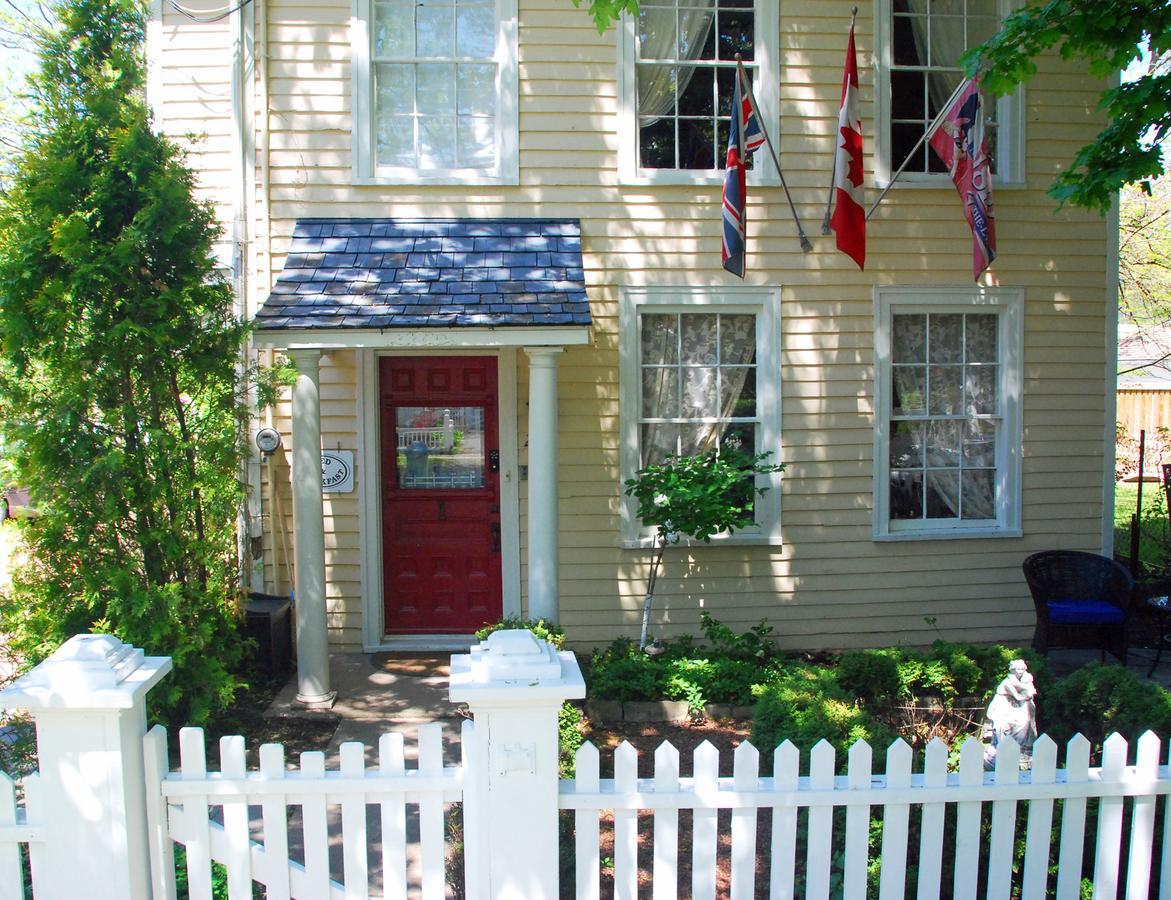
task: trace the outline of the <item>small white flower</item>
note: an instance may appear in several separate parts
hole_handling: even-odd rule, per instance
[[[666,506],[670,503],[670,499],[667,494],[659,493],[653,499],[654,506],[661,508]]]

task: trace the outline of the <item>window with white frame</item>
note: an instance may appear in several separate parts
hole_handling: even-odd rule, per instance
[[[1011,0],[878,0],[879,82],[876,92],[878,125],[877,179],[885,184],[904,161],[908,161],[900,180],[938,181],[948,170],[925,141],[915,150],[915,146],[965,76],[958,63],[964,52],[979,45],[996,33],[1002,19],[1013,7]],[[993,169],[999,183],[1020,181],[1023,150],[1020,90],[999,100],[988,95],[985,123]]]
[[[779,101],[777,0],[643,0],[636,16],[626,16],[620,27],[620,173],[625,181],[651,180],[690,183],[718,180],[725,163],[737,53],[741,56],[767,130],[775,135]],[[758,151],[753,160],[756,178],[765,184],[776,177],[766,153]]]
[[[647,289],[626,289],[620,310],[623,455],[623,479],[632,477],[639,468],[664,461],[667,456],[693,454],[730,446],[750,454],[772,451],[771,462],[780,461],[779,424],[778,299],[774,291],[758,289]],[[761,476],[757,486],[770,488],[755,500],[757,527],[730,537],[758,541],[779,542],[779,478]],[[644,537],[630,504],[624,510],[623,539],[633,546]]]
[[[357,179],[402,182],[504,182],[516,180],[517,113],[516,0],[356,0],[359,14],[353,41],[354,79],[354,163]]]
[[[875,437],[875,534],[877,538],[1018,535],[1020,527],[1019,496],[1021,293],[1010,289],[913,289],[892,287],[877,289],[876,349],[879,379]]]

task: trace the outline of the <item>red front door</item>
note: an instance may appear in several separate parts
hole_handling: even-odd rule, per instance
[[[430,633],[468,633],[502,616],[497,398],[497,365],[494,357],[387,357],[380,360],[380,381],[385,632],[389,634]]]

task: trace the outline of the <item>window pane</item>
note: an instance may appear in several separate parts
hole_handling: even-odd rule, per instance
[[[756,351],[755,328],[755,317],[750,315],[721,315],[719,320],[720,336],[720,362],[724,364],[747,364],[755,361]]]
[[[893,319],[892,336],[892,358],[895,363],[926,363],[926,339],[927,317],[923,315],[895,315]]]
[[[686,9],[679,12],[678,60],[709,60],[714,58],[714,28],[715,18],[710,9],[698,10]]]
[[[644,365],[661,364],[673,364],[678,362],[678,316],[674,314],[663,315],[659,314],[643,314],[641,318],[641,334],[640,359]]]
[[[419,117],[419,149],[420,165],[426,168],[452,168],[456,167],[455,150],[455,119],[451,117]]]
[[[460,117],[457,121],[457,140],[458,166],[469,168],[491,168],[495,163],[495,119],[488,117]]]
[[[716,436],[710,426],[696,425],[681,425],[679,429],[679,454],[688,456],[698,454],[714,447]]]
[[[456,52],[460,57],[493,58],[495,51],[495,18],[494,9],[490,6],[460,7],[457,11],[457,37]]]
[[[400,407],[395,410],[397,451],[396,464],[398,487],[409,489],[478,489],[484,486],[484,462],[483,409],[479,407],[442,408],[438,407]]]
[[[719,58],[723,60],[734,60],[738,52],[745,61],[754,60],[754,22],[753,13],[748,10],[739,10],[733,11],[721,10],[718,17],[719,31]]]
[[[640,128],[639,142],[640,146],[640,165],[645,168],[673,168],[675,164],[675,147],[674,120],[669,118],[645,121]]]
[[[995,470],[965,470],[962,476],[963,493],[962,498],[962,517],[966,520],[986,520],[995,518]]]
[[[375,21],[373,31],[374,56],[379,57],[395,57],[406,58],[414,56],[414,29],[413,18],[415,6],[411,0],[390,0],[390,2],[379,2],[375,4]]]
[[[455,50],[455,28],[454,7],[449,6],[419,5],[416,12],[416,31],[417,53],[419,58],[451,57]]]
[[[996,362],[998,355],[997,325],[998,321],[995,315],[978,314],[965,316],[965,329],[966,359],[968,363],[983,362]]]
[[[679,120],[679,169],[714,169],[716,156],[714,129],[714,121]]]
[[[457,112],[463,115],[494,115],[496,111],[495,79],[496,67],[492,65],[465,64],[457,66]]]
[[[920,71],[892,71],[891,76],[891,117],[895,120],[915,120],[924,122],[924,128],[927,123],[926,76]]]
[[[377,131],[377,161],[378,165],[416,167],[417,163],[414,140],[414,119],[408,116],[390,117],[380,116]]]
[[[926,375],[927,371],[925,366],[894,366],[892,374],[892,416],[921,416],[927,412],[926,396]]]
[[[679,426],[674,424],[644,424],[640,430],[640,444],[641,452],[640,467],[662,463],[666,457],[677,453]]]
[[[415,71],[413,65],[380,64],[375,67],[376,95],[376,108],[380,118],[386,115],[404,115],[414,112],[415,88]]]
[[[919,471],[892,471],[890,477],[890,493],[889,497],[890,517],[895,520],[921,519],[923,515],[923,473]]]
[[[962,361],[962,352],[963,316],[956,314],[934,314],[929,317],[929,361],[933,363],[958,363]]]
[[[754,367],[721,367],[720,372],[720,394],[722,408],[719,415],[731,418],[756,417],[756,371]]]
[[[959,366],[932,366],[929,370],[929,395],[928,411],[930,415],[959,415],[962,411],[963,388],[962,377],[963,368]]]
[[[642,417],[647,418],[677,418],[681,417],[679,397],[679,370],[673,367],[645,367],[642,376]]]
[[[717,369],[702,367],[688,367],[683,370],[683,416],[690,418],[716,417],[718,413],[717,402]]]
[[[713,365],[717,363],[718,334],[717,329],[717,316],[713,314],[684,314],[680,316],[682,332],[681,351],[681,360],[683,364]]]
[[[925,497],[925,514],[928,519],[958,518],[960,509],[959,486],[959,471],[931,471],[927,473]]]
[[[990,420],[971,420],[965,423],[964,434],[963,461],[964,467],[993,467],[996,463],[996,443],[999,426],[997,422]]]
[[[928,467],[943,467],[952,468],[960,466],[960,445],[961,423],[957,421],[946,420],[929,422],[926,427],[927,438],[926,445],[926,463]]]
[[[417,108],[420,113],[431,115],[451,114],[455,112],[455,66],[450,64],[422,64],[417,67]],[[454,142],[449,137],[448,146]]]
[[[895,65],[902,65],[913,66],[925,64],[925,58],[921,58],[919,43],[916,39],[916,33],[926,34],[926,17],[914,17],[897,14],[893,18],[893,60]]]
[[[923,423],[903,422],[892,422],[890,426],[890,438],[889,463],[892,468],[921,468],[924,464],[924,439],[925,427]]]
[[[967,415],[994,415],[998,412],[997,381],[998,370],[996,366],[985,365],[966,367],[966,390],[967,396],[966,411]]]
[[[714,111],[714,72],[711,68],[680,67],[680,81],[686,85],[679,98],[678,111],[680,116],[712,116]]]
[[[752,424],[742,423],[727,425],[719,439],[719,447],[736,450],[749,454],[756,454],[756,426]]]

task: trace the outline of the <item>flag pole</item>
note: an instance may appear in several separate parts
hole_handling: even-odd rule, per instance
[[[894,185],[897,179],[903,172],[916,152],[934,131],[940,122],[949,110],[952,104],[967,84],[969,79],[965,78],[960,83],[918,140],[912,149],[907,154],[904,160],[866,213],[865,219],[867,222],[879,204]]]
[[[830,223],[832,212],[832,206],[836,176],[837,150],[837,141],[841,139],[840,134],[836,134],[834,145],[834,151],[832,155],[831,172],[826,208],[820,232],[825,236],[831,233]],[[859,8],[855,5],[851,10],[850,32],[853,33]]]
[[[762,120],[760,124],[771,155],[775,165],[793,218],[798,230],[800,245],[803,251],[807,253],[812,251],[813,247],[804,230],[790,195],[777,155],[767,128]],[[746,86],[754,108],[759,109],[751,86],[745,76],[742,83]],[[737,78],[741,77],[743,70],[741,54],[737,53],[735,58],[737,63]],[[734,110],[732,114],[738,114]]]

